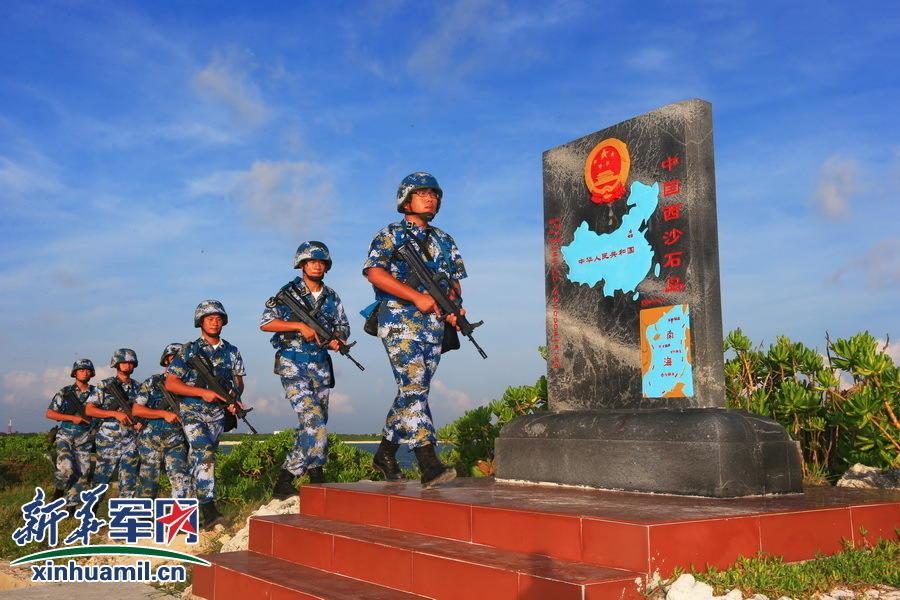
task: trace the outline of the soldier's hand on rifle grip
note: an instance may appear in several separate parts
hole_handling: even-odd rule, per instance
[[[144,423],[142,422],[134,422],[133,427],[134,431],[139,431],[144,427]]]
[[[332,350],[333,351],[340,351],[340,350],[342,346],[342,341],[338,339],[335,339],[328,343],[328,348]]]
[[[319,341],[313,329],[303,323],[296,323],[299,332],[305,341],[309,342],[314,341],[318,342]]]
[[[212,402],[221,401],[225,402],[226,400],[212,390],[198,389],[198,394],[204,401],[208,402]]]
[[[172,424],[179,422],[179,416],[174,413],[165,411],[163,418],[167,423]]]
[[[120,424],[129,426],[133,424],[132,420],[128,417],[128,415],[122,412],[116,412],[115,418]]]
[[[455,327],[459,332],[460,328],[457,324],[457,316],[454,314],[447,314],[446,320],[450,325]],[[460,308],[459,312],[460,316],[464,316],[466,313],[465,309]]]
[[[421,313],[426,314],[434,312],[439,319],[441,316],[441,312],[436,302],[432,296],[427,293],[419,293],[414,301],[415,306]]]
[[[227,410],[233,414],[236,414],[239,408],[242,409],[244,408],[242,404],[239,401],[234,403],[227,406]]]
[[[89,424],[91,421],[79,415],[73,415],[73,417],[70,421],[76,424]]]

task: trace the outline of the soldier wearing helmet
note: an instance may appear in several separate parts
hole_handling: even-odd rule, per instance
[[[71,513],[79,501],[79,493],[89,487],[91,474],[91,455],[94,443],[94,432],[90,418],[84,418],[78,414],[79,406],[100,395],[99,390],[88,382],[95,374],[93,363],[87,359],[79,359],[73,365],[69,375],[75,379],[74,384],[64,387],[52,397],[45,417],[60,422],[55,439],[56,455],[55,488],[53,500],[64,497]]]
[[[298,423],[293,447],[287,456],[273,491],[274,497],[285,498],[298,492],[292,481],[306,473],[314,484],[324,482],[323,468],[327,457],[327,426],[329,391],[334,385],[334,375],[328,350],[340,351],[340,341],[334,340],[325,347],[316,337],[314,331],[304,324],[291,320],[291,309],[277,304],[269,306],[268,302],[260,320],[260,330],[274,334],[270,341],[276,349],[274,372],[280,377],[287,398],[297,415]],[[332,266],[331,254],[324,242],[306,241],[298,247],[294,260],[294,268],[302,271],[292,282],[299,291],[299,300],[328,322],[337,336],[344,340],[349,338],[350,330],[343,306],[337,293],[323,283],[324,275]]]
[[[86,403],[86,414],[97,419],[100,423],[95,439],[97,459],[93,476],[93,485],[108,484],[118,468],[119,497],[128,498],[133,497],[136,489],[139,464],[139,457],[137,449],[137,439],[143,424],[132,420],[127,413],[119,409],[111,397],[110,387],[117,384],[124,391],[129,401],[133,403],[137,396],[139,385],[131,376],[138,363],[135,351],[128,348],[120,348],[114,352],[110,360],[110,367],[116,369],[116,375],[100,381],[100,395]]]
[[[184,345],[177,343],[170,343],[164,348],[160,361],[163,372],[152,375],[142,383],[132,411],[135,416],[145,418],[147,425],[139,440],[138,447],[140,462],[138,488],[140,497],[156,497],[160,464],[165,460],[165,470],[171,484],[173,498],[192,497],[191,478],[188,460],[188,446],[178,414],[164,402],[165,369]]]
[[[181,405],[181,421],[189,446],[189,460],[192,477],[193,490],[200,503],[201,520],[204,527],[211,527],[221,516],[214,503],[215,483],[214,477],[215,457],[220,437],[226,426],[225,410],[222,403],[225,399],[210,390],[198,386],[198,373],[186,363],[194,355],[200,353],[211,363],[218,378],[231,387],[231,391],[240,394],[243,390],[244,363],[238,348],[221,338],[221,331],[228,321],[228,316],[221,302],[214,300],[205,300],[198,305],[194,314],[194,325],[202,331],[198,339],[185,344],[175,355],[166,369],[165,388],[171,393],[182,396]],[[233,404],[229,409],[233,413],[236,409]]]
[[[363,312],[367,319],[377,319],[377,335],[381,338],[387,352],[398,388],[383,431],[383,436],[373,463],[389,481],[403,479],[395,455],[400,443],[405,443],[415,451],[423,486],[429,487],[450,481],[456,476],[455,470],[442,464],[435,453],[436,436],[428,402],[429,386],[439,363],[446,324],[455,328],[455,316],[451,315],[444,319],[433,298],[424,292],[424,286],[411,281],[409,266],[397,257],[396,250],[403,244],[412,243],[429,267],[454,282],[451,294],[461,295],[460,280],[466,277],[464,264],[453,238],[445,232],[429,224],[441,207],[442,190],[435,178],[428,173],[416,172],[403,179],[397,191],[397,210],[405,216],[402,220],[388,225],[375,235],[362,271],[375,290],[376,302]]]

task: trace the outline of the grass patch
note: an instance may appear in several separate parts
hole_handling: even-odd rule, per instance
[[[762,555],[750,558],[740,558],[734,566],[724,570],[710,568],[704,572],[692,572],[696,579],[711,584],[715,589],[715,594],[720,595],[731,589],[740,588],[746,597],[759,592],[771,598],[786,596],[797,599],[810,598],[815,594],[839,587],[857,590],[877,585],[900,587],[900,542],[883,540],[876,545],[864,548],[853,548],[848,541],[841,552],[800,563],[785,564],[781,557]]]

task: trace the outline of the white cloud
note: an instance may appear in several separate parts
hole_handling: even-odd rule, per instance
[[[877,342],[877,347],[880,351],[884,351],[892,360],[895,365],[900,366],[900,342],[883,339],[879,339]]]
[[[474,407],[475,403],[467,393],[460,390],[452,389],[445,385],[442,381],[436,379],[431,382],[431,389],[437,398],[448,402],[455,408],[461,411],[467,410]]]
[[[483,36],[487,23],[494,20],[485,17],[485,13],[491,13],[496,9],[491,1],[484,0],[459,0],[440,17],[440,26],[431,31],[414,49],[408,60],[408,68],[414,73],[422,75],[433,75],[445,71],[454,62],[455,54],[472,45],[472,40]]]
[[[38,380],[37,374],[27,371],[14,371],[3,374],[3,384],[4,392],[2,398],[3,403],[8,404],[15,404],[24,391],[30,394],[34,389]]]
[[[21,193],[32,191],[53,191],[59,188],[59,184],[52,175],[42,173],[0,155],[0,189]]]
[[[336,392],[332,392],[329,399],[329,413],[334,414],[353,414],[355,409],[350,398],[347,394]]]
[[[900,285],[900,237],[889,237],[878,242],[874,245],[862,256],[849,261],[831,277],[830,283],[854,283],[864,279],[870,289],[883,289]]]
[[[0,390],[0,403],[13,405],[37,402],[43,415],[43,407],[47,405],[54,394],[63,387],[70,384],[74,381],[70,374],[71,366],[49,367],[41,371],[15,370],[7,372],[2,375],[2,390]],[[105,361],[94,360],[95,374],[90,383],[96,386],[101,380],[115,375],[115,370],[105,365]]]
[[[645,47],[637,51],[628,57],[626,61],[629,66],[636,69],[646,71],[657,71],[665,69],[669,64],[668,56],[671,53],[661,48],[655,47]]]
[[[0,403],[11,405],[37,403],[42,408],[46,406],[50,399],[58,390],[72,381],[69,367],[50,367],[41,372],[37,372],[22,370],[15,370],[2,374],[2,393],[0,393]]]
[[[219,104],[229,111],[236,122],[251,127],[259,126],[268,120],[270,112],[257,85],[250,78],[250,70],[245,63],[233,54],[224,55],[220,53],[215,55],[208,65],[195,74],[193,82],[196,90],[203,96]]]
[[[296,234],[313,225],[319,229],[326,220],[330,210],[332,187],[326,168],[316,163],[299,161],[295,162],[280,162],[256,161],[247,171],[223,171],[189,183],[189,193],[193,196],[224,196],[239,201],[245,209],[266,226],[273,226]]]
[[[821,167],[817,191],[813,198],[813,202],[826,217],[833,218],[840,218],[848,216],[850,212],[849,200],[851,196],[859,192],[861,188],[857,180],[859,168],[858,162],[852,159],[847,159],[837,156],[832,156],[827,159]]]
[[[263,415],[284,416],[286,412],[286,402],[281,398],[272,399],[266,396],[254,396],[248,399],[245,394],[242,398],[242,402],[245,407],[254,409],[247,418],[252,423],[254,422],[253,415]],[[292,421],[290,427],[295,426]]]
[[[556,26],[561,22],[576,16],[581,12],[577,3],[561,2],[545,3],[539,11],[529,11],[512,8],[505,3],[486,0],[458,0],[437,10],[433,25],[422,26],[423,36],[414,47],[407,60],[407,68],[413,74],[445,83],[450,79],[457,77],[474,67],[489,61],[505,61],[509,59],[508,51],[514,50],[518,64],[534,57],[535,47],[531,44],[520,44],[520,34],[531,34],[538,30]]]

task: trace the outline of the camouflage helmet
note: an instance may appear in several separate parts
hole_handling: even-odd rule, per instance
[[[91,373],[91,377],[95,376],[95,371],[93,363],[90,359],[79,359],[73,363],[73,365],[70,374],[71,378],[75,376],[75,371],[82,369],[88,369]]]
[[[179,343],[169,343],[164,349],[160,359],[160,366],[165,366],[165,359],[169,356],[176,354],[183,348],[183,344]]]
[[[209,300],[205,300],[198,305],[195,311],[194,320],[194,326],[199,328],[202,318],[209,315],[218,314],[222,316],[223,320],[223,325],[227,325],[228,321],[228,317],[223,305],[220,301],[211,299]]]
[[[409,196],[413,191],[421,189],[433,189],[437,194],[438,201],[435,213],[439,212],[442,196],[442,190],[434,176],[426,172],[415,172],[405,177],[401,182],[397,192],[397,208],[398,212],[404,213],[403,205],[409,200]]]
[[[135,367],[138,365],[138,361],[136,353],[134,350],[127,348],[120,348],[114,352],[110,360],[110,367],[115,368],[121,362],[130,362],[134,363]]]
[[[332,267],[332,261],[329,250],[325,244],[318,241],[311,240],[301,243],[296,252],[294,259],[294,269],[301,269],[304,261],[311,260],[322,260],[325,264],[326,272]]]

